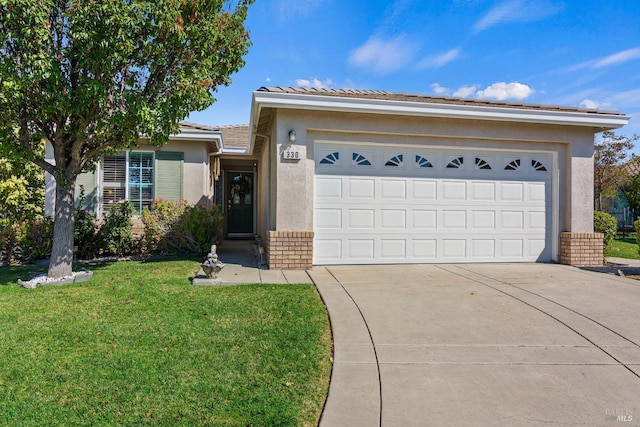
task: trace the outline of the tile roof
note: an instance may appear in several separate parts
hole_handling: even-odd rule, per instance
[[[222,134],[223,146],[226,148],[247,148],[249,144],[249,125],[228,125],[226,126],[220,126],[219,130]]]
[[[567,112],[592,113],[611,115],[622,115],[618,112],[586,108],[538,104],[533,104],[487,100],[471,98],[460,98],[415,94],[398,93],[374,90],[332,89],[302,88],[292,87],[262,87],[257,91],[264,92],[290,94],[326,96],[363,99],[441,104],[448,104],[507,108],[535,110]]]
[[[213,127],[185,121],[183,121],[179,123],[179,127],[180,131],[189,131],[194,132],[201,131],[205,132],[206,131],[216,131],[220,130],[216,127]]]

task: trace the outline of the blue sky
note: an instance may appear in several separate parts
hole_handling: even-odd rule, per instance
[[[250,8],[247,24],[253,44],[246,58],[246,66],[232,77],[233,85],[219,89],[216,103],[205,111],[192,113],[187,120],[209,125],[248,124],[252,91],[264,86],[295,86],[362,89],[588,107],[617,111],[639,117],[618,132],[624,134],[640,134],[640,1],[636,0],[395,0],[257,0]]]

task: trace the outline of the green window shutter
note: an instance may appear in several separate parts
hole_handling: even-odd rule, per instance
[[[83,172],[77,177],[75,191],[75,205],[78,206],[81,186],[83,186],[85,195],[84,208],[95,214],[96,212],[98,200],[97,193],[97,176],[96,172]]]
[[[178,200],[182,198],[183,194],[183,175],[184,153],[180,152],[156,151],[155,178],[155,196],[168,200]]]

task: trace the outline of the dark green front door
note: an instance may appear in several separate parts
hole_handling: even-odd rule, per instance
[[[254,212],[254,176],[253,172],[227,172],[228,193],[227,204],[227,234],[253,234],[254,230],[253,226],[254,222],[253,216]]]

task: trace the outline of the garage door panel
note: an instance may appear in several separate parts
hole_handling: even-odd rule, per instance
[[[412,181],[413,191],[413,199],[421,201],[432,201],[437,200],[437,181],[433,180],[423,180],[417,179]]]
[[[437,227],[437,210],[412,209],[412,216],[413,220],[412,224],[414,230],[435,230]]]
[[[381,228],[384,230],[405,230],[407,227],[406,216],[406,210],[396,209],[380,209],[381,223]]]
[[[496,249],[496,241],[493,239],[471,239],[471,256],[475,258],[495,258]]]
[[[550,160],[543,155],[503,154],[480,155],[433,153],[418,155],[410,150],[382,151],[329,147],[327,156],[339,152],[339,158],[346,161],[339,165],[340,171],[326,164],[316,168],[314,260],[315,264],[349,264],[400,263],[549,261],[551,257],[551,170],[535,170],[533,157],[544,160],[537,167],[550,168]],[[446,168],[447,159],[457,167]],[[353,152],[364,156],[353,158]]]
[[[524,230],[524,211],[514,211],[504,210],[500,212],[501,223],[500,221],[502,230]]]
[[[472,230],[494,230],[496,227],[496,223],[495,219],[496,215],[496,212],[492,210],[472,210],[471,219],[471,226]]]
[[[315,224],[316,228],[323,230],[331,229],[335,230],[339,230],[343,228],[342,213],[342,209],[336,208],[319,208],[315,210]]]
[[[432,239],[425,238],[423,239],[411,239],[412,259],[419,261],[432,261],[436,260],[437,256],[437,240],[432,238]]]
[[[374,260],[375,239],[347,239],[347,253],[349,258],[354,260],[365,261],[370,260]]]
[[[319,263],[341,263],[344,258],[342,248],[343,243],[342,239],[338,238],[330,239],[332,238],[327,238],[323,239],[314,239],[314,259]]]
[[[362,230],[373,230],[375,226],[375,209],[347,209],[347,228],[351,230],[355,229]]]
[[[467,214],[466,210],[442,210],[442,223],[444,228],[448,230],[454,229],[463,230],[467,228]]]
[[[444,238],[441,240],[442,244],[442,257],[446,259],[450,259],[454,258],[465,259],[466,257],[466,251],[467,243],[466,239],[454,239]]]
[[[403,239],[388,239],[384,238],[380,240],[380,246],[381,258],[384,260],[404,260],[407,255],[406,247],[407,241]]]
[[[515,258],[522,258],[524,253],[524,239],[502,239],[500,243],[501,243],[500,248],[501,249],[500,254],[502,257]]]
[[[496,201],[496,182],[472,182],[471,187],[472,188],[471,199],[473,201],[488,201],[492,202]]]
[[[375,197],[375,179],[348,178],[348,198],[353,199],[368,199],[373,200]]]
[[[315,197],[321,200],[333,198],[338,200],[342,199],[343,194],[342,190],[343,182],[343,178],[323,177],[316,177],[315,184]]]
[[[384,199],[396,201],[401,200],[405,200],[407,197],[406,184],[406,180],[397,180],[381,179],[381,197],[384,201]]]
[[[467,183],[464,181],[442,181],[442,199],[444,202],[453,201],[463,201],[467,200]]]

